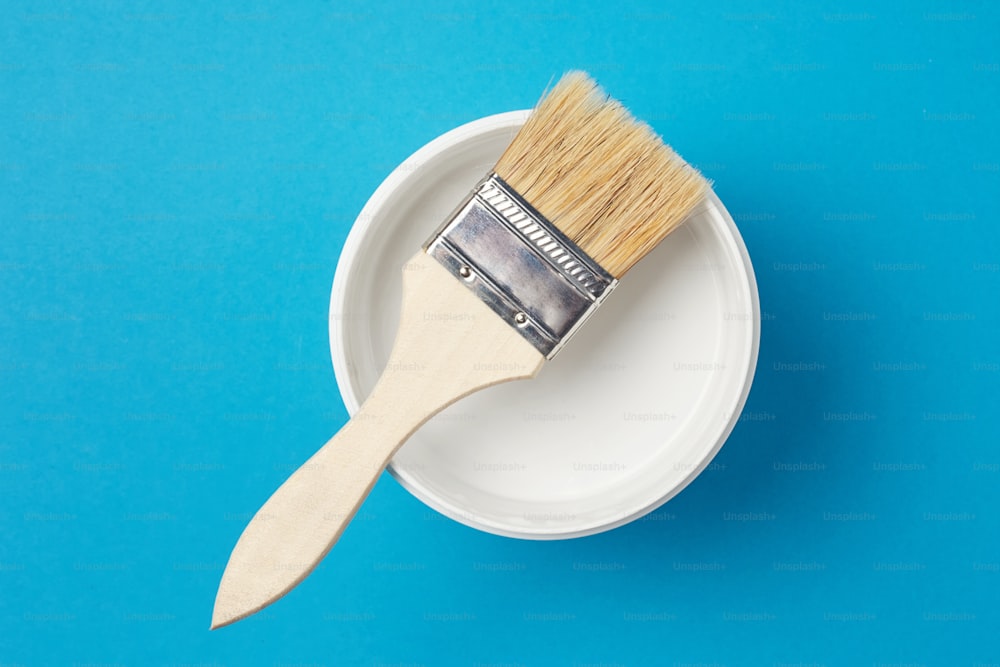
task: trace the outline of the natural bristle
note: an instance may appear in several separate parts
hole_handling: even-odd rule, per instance
[[[496,164],[497,174],[614,277],[620,277],[679,225],[704,197],[709,187],[705,179],[665,144],[649,126],[636,120],[619,102],[609,98],[589,76],[582,72],[570,72],[544,97]]]

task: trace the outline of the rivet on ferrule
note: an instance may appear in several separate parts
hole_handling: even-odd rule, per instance
[[[482,181],[426,243],[424,249],[471,289],[477,296],[550,360],[616,286],[617,281],[494,173]]]

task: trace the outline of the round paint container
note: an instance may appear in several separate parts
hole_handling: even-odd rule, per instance
[[[397,453],[388,470],[411,493],[436,511],[472,527],[500,535],[533,539],[560,539],[594,534],[632,521],[668,501],[703,471],[728,437],[745,403],[756,365],[760,326],[759,303],[751,261],[734,221],[713,193],[686,222],[627,274],[607,301],[535,379],[499,385],[464,398],[425,423]],[[393,171],[370,198],[349,234],[335,274],[329,316],[331,353],[338,386],[352,415],[373,388],[387,362],[398,323],[403,265],[493,165],[526,119],[528,110],[485,117],[446,133],[423,147]]]

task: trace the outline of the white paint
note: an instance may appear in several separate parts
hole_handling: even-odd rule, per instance
[[[751,262],[733,220],[714,193],[692,218],[626,275],[617,290],[564,350],[531,381],[495,387],[463,399],[428,422],[397,453],[389,469],[405,488],[431,507],[472,527],[503,535],[539,539],[575,537],[600,532],[638,518],[670,499],[708,465],[735,425],[752,381],[759,341],[760,311]],[[529,112],[519,111],[483,118],[442,135],[406,160],[374,193],[351,230],[337,268],[330,305],[330,344],[339,389],[352,415],[372,389],[388,360],[400,306],[399,269],[493,164]]]

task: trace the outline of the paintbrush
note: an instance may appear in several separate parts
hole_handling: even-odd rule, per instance
[[[283,596],[313,570],[341,535],[397,449],[426,420],[460,398],[496,383],[533,377],[609,295],[621,277],[686,218],[710,188],[704,178],[581,71],[566,74],[540,102],[492,170],[404,268],[401,320],[387,367],[360,411],[270,497],[244,530],[229,559],[215,600],[212,629],[242,619]]]

